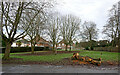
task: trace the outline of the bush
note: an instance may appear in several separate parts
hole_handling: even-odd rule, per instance
[[[10,53],[11,51],[11,53],[22,52],[31,52],[31,47],[11,47]],[[45,49],[50,50],[49,47],[43,48],[45,47],[35,47],[34,51],[38,51],[47,50]],[[5,48],[0,48],[1,51],[2,49],[2,53],[5,53]]]
[[[89,47],[85,47],[85,50],[89,50]]]
[[[44,50],[52,50],[48,47],[45,47]]]
[[[2,41],[2,47],[5,47],[6,45],[3,39]]]
[[[92,50],[95,48],[92,46],[91,49]]]

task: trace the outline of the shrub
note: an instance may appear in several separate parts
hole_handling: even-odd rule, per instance
[[[92,50],[95,48],[92,46],[91,49]]]
[[[85,50],[89,50],[89,47],[85,47]]]
[[[31,52],[31,47],[11,47],[10,53],[11,51],[11,53],[22,52]],[[41,47],[35,47],[34,51],[38,51],[47,50],[45,49],[50,50],[48,46],[47,48]],[[5,48],[0,48],[0,51],[1,49],[3,54],[5,52]]]

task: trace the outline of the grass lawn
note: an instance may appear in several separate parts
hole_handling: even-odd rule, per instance
[[[101,57],[103,61],[116,61],[120,60],[120,59],[117,58],[120,58],[120,53],[111,52],[107,52],[103,51],[105,52],[101,51],[84,51],[86,52],[79,53],[79,55],[84,56],[88,56],[94,58],[100,58]],[[102,56],[101,54],[102,52]]]
[[[54,55],[55,54],[47,55],[37,55],[39,56],[29,55],[30,56],[23,55],[22,56],[20,55],[21,56],[17,55],[14,54],[18,54],[31,53],[29,52],[25,52],[23,53],[11,53],[10,57],[21,58],[23,58],[24,61],[45,61],[49,62],[62,60],[64,58],[69,58],[74,54],[72,53],[66,53]],[[103,61],[118,61],[118,58],[120,58],[120,53],[108,52],[98,51],[94,51],[80,50],[81,52],[78,54],[81,56],[88,56],[94,58],[100,58],[101,57]],[[41,52],[45,52],[43,51],[38,51]],[[102,52],[102,56],[101,54]],[[3,57],[3,54],[2,55]]]
[[[71,57],[72,53],[68,53],[70,54],[61,54],[53,55],[55,54],[50,55],[46,55],[34,56],[35,55],[27,56],[22,56],[12,55],[11,57],[19,58],[23,58],[24,61],[48,61],[46,62],[58,61],[64,58],[66,58]]]

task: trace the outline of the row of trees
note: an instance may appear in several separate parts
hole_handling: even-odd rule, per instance
[[[57,44],[60,39],[61,36],[63,40],[65,45],[66,45],[65,50],[66,52],[68,47],[67,48],[68,44],[70,47],[69,51],[71,51],[71,47],[73,43],[73,41],[77,41],[77,39],[76,38],[81,36],[82,39],[86,39],[85,40],[90,42],[90,45],[92,48],[93,40],[96,40],[98,36],[98,30],[95,23],[90,21],[87,22],[86,20],[83,24],[81,24],[81,20],[80,18],[73,15],[69,15],[59,16],[61,15],[57,13],[57,15],[54,14],[54,16],[53,14],[51,18],[50,16],[50,20],[47,20],[50,22],[47,22],[48,26],[46,34],[48,32],[49,37],[50,35],[50,40],[51,40],[53,45],[53,49],[56,53],[55,46],[56,45],[57,47]]]
[[[59,14],[52,14],[47,11],[52,7],[53,7],[53,3],[50,1],[42,1],[42,0],[36,3],[36,2],[2,2],[0,3],[1,7],[0,12],[1,21],[0,19],[1,25],[1,34],[2,38],[5,42],[6,44],[6,48],[5,53],[3,57],[3,59],[8,59],[10,55],[10,52],[11,46],[13,42],[22,38],[27,37],[27,42],[28,40],[31,44],[31,52],[34,53],[35,44],[36,44],[39,39],[37,36],[39,35],[39,36],[43,33],[47,34],[47,36],[49,36],[51,43],[52,41],[53,47],[53,51],[56,52],[55,47],[60,39],[60,37],[63,39],[66,46],[66,49],[65,49],[67,52],[67,47],[68,45],[72,46],[73,42],[76,38],[76,33],[79,34],[79,32],[78,32],[80,28],[81,19],[77,17],[72,15],[68,15],[62,16]],[[88,40],[92,40],[92,37],[93,39],[95,34],[96,36],[96,31],[94,31],[96,26],[96,24],[92,22],[84,22],[86,23],[82,25],[86,25],[83,27],[87,29],[83,31],[82,35],[84,35]],[[85,31],[88,30],[87,32]],[[93,31],[88,31],[91,30]],[[71,47],[70,50],[71,52]],[[36,39],[37,37],[37,41]],[[91,28],[93,29],[90,29]],[[87,34],[88,33],[90,34]]]
[[[28,37],[25,39],[31,43],[31,52],[34,53],[35,44],[36,44],[39,39],[37,36],[42,36],[42,34],[45,34],[50,37],[49,38],[52,43],[53,47],[53,51],[56,52],[55,47],[60,39],[62,38],[66,46],[66,49],[65,49],[67,52],[67,47],[68,45],[72,46],[73,42],[74,41],[75,41],[78,36],[80,36],[85,40],[89,41],[91,45],[93,40],[97,39],[98,34],[98,30],[95,23],[90,21],[85,21],[82,25],[81,23],[81,19],[78,17],[71,15],[65,15],[63,16],[57,13],[52,14],[49,12],[48,12],[54,5],[54,1],[50,0],[46,1],[42,0],[38,2],[1,2],[0,5],[1,6],[0,11],[0,17],[1,17],[0,21],[1,25],[0,29],[1,31],[0,35],[1,35],[6,44],[6,48],[5,53],[3,57],[3,59],[8,59],[10,55],[10,49],[13,42],[22,38]],[[104,27],[105,28],[103,32],[109,36],[112,37],[113,40],[117,38],[118,36],[119,29],[118,18],[118,11],[116,6],[115,5],[111,12],[112,13],[108,21],[108,25],[107,23]],[[71,48],[70,46],[70,50],[71,52]],[[111,31],[112,29],[112,33]]]
[[[97,28],[95,23],[90,21],[87,22],[86,20],[82,25],[81,23],[81,19],[80,19],[77,17],[72,15],[58,16],[57,17],[55,14],[51,16],[55,16],[51,18],[52,19],[47,21],[49,21],[48,30],[49,33],[48,34],[50,37],[53,44],[53,49],[55,52],[55,44],[56,46],[59,39],[60,39],[59,36],[63,36],[62,37],[66,46],[66,49],[65,49],[67,52],[67,46],[70,45],[70,46],[72,45],[73,41],[75,41],[77,37],[81,37],[82,39],[83,40],[89,42],[90,49],[92,49],[93,44],[94,46],[94,41],[97,40],[98,36],[99,32],[98,34],[99,29]],[[119,20],[120,18],[118,14],[119,13],[118,10],[118,3],[114,5],[113,5],[112,9],[109,11],[109,15],[107,23],[103,28],[103,34],[104,34],[112,40],[112,45],[113,47],[117,45],[118,45],[119,41],[118,42],[119,38],[120,31],[119,26],[120,28]],[[71,46],[70,48],[71,51]]]

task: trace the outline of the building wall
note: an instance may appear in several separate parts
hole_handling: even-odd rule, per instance
[[[45,40],[42,38],[41,37],[40,40],[39,39],[36,45],[38,46],[45,47],[51,47],[51,43],[50,42]]]
[[[57,47],[62,47],[60,48],[65,49],[66,45],[64,44],[63,40],[59,42]],[[71,48],[74,48],[75,46],[75,44],[73,44]],[[68,45],[67,47],[69,50],[70,46],[70,45]]]

